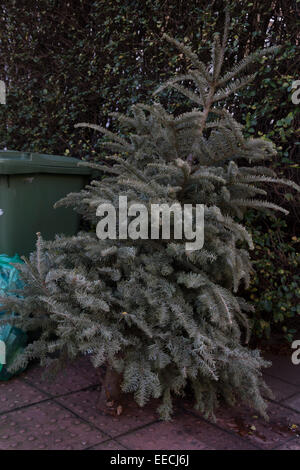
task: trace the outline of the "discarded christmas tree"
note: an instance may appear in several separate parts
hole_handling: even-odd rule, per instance
[[[214,36],[211,65],[205,66],[189,48],[166,36],[167,40],[177,47],[189,63],[188,74],[174,77],[156,91],[156,97],[166,87],[173,88],[188,97],[195,104],[193,111],[174,117],[157,102],[152,105],[134,104],[129,116],[112,113],[119,121],[127,138],[120,137],[99,126],[87,124],[78,125],[97,129],[111,140],[103,143],[116,155],[110,156],[114,165],[100,164],[95,166],[108,175],[100,181],[94,181],[83,192],[69,195],[57,205],[72,206],[94,227],[99,221],[96,212],[100,204],[113,204],[118,214],[119,196],[126,196],[129,209],[132,204],[142,203],[149,211],[153,204],[204,205],[204,247],[197,250],[186,249],[186,240],[174,238],[174,218],[170,239],[119,238],[99,240],[94,232],[82,232],[73,238],[59,237],[53,242],[45,242],[38,236],[37,250],[21,269],[25,287],[21,297],[10,297],[0,300],[7,310],[20,314],[13,323],[27,331],[41,329],[40,339],[29,345],[13,366],[18,369],[33,358],[39,358],[42,366],[61,366],[67,358],[75,359],[79,354],[89,352],[95,367],[108,366],[102,398],[113,409],[120,413],[120,391],[132,393],[141,407],[152,397],[162,398],[159,412],[162,419],[169,419],[172,413],[172,396],[182,396],[189,384],[194,393],[196,408],[211,418],[220,399],[232,405],[237,401],[248,404],[265,416],[266,405],[261,395],[266,389],[261,377],[261,369],[266,365],[258,351],[250,350],[246,345],[249,335],[248,314],[253,308],[236,294],[242,280],[248,285],[251,268],[247,246],[253,248],[251,236],[239,222],[248,208],[269,211],[284,210],[260,197],[266,195],[265,183],[285,184],[299,189],[293,182],[279,180],[273,172],[264,166],[249,166],[248,162],[259,162],[271,158],[275,153],[273,143],[262,139],[244,139],[241,127],[222,105],[223,100],[250,81],[254,76],[240,76],[258,55],[274,52],[271,48],[247,57],[226,73],[222,72],[229,18],[221,43],[218,34]],[[142,236],[136,223],[135,234]]]

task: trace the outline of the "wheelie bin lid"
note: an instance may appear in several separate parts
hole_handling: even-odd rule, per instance
[[[63,156],[17,151],[4,150],[0,152],[0,175],[26,174],[31,173],[43,173],[81,175],[92,175],[93,170],[84,166],[78,166],[78,164],[81,160],[75,158]]]

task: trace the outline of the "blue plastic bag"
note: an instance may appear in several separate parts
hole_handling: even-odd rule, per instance
[[[20,329],[7,324],[0,326],[0,337],[1,345],[4,345],[5,353],[5,364],[2,358],[0,362],[0,380],[7,380],[21,371],[21,370],[13,374],[9,373],[7,369],[13,362],[17,355],[23,351],[27,343],[27,334]],[[18,270],[11,263],[17,264],[22,262],[18,255],[11,258],[4,254],[0,254],[0,296],[11,295],[9,291],[23,288],[23,284],[19,277]],[[1,310],[1,304],[0,306],[0,316],[6,313]]]
[[[8,294],[7,290],[19,289],[23,287],[23,283],[19,278],[18,270],[10,263],[18,264],[16,263],[23,263],[18,254],[11,258],[4,254],[0,254],[0,296],[4,296]]]

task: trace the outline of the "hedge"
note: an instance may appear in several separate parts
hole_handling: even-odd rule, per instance
[[[245,133],[271,139],[277,144],[278,156],[272,163],[278,173],[299,182],[296,130],[299,122],[299,108],[291,102],[292,81],[297,79],[297,46],[299,42],[299,0],[232,1],[158,0],[69,0],[65,2],[54,0],[8,0],[0,6],[0,79],[7,83],[7,106],[0,106],[0,148],[70,155],[85,159],[98,159],[101,155],[98,134],[92,131],[74,129],[74,124],[80,121],[87,121],[113,127],[107,112],[115,110],[123,111],[136,101],[151,102],[153,89],[168,76],[170,69],[180,72],[183,60],[172,47],[163,43],[161,37],[164,32],[190,44],[204,55],[208,54],[212,30],[222,28],[225,6],[230,4],[232,21],[230,33],[230,59],[231,64],[258,48],[267,45],[279,44],[283,47],[272,63],[265,64],[264,58],[260,59],[260,67],[254,83],[228,103],[239,121],[245,122]],[[277,329],[290,341],[293,336],[299,286],[297,249],[299,242],[296,235],[299,224],[299,201],[288,191],[283,189],[271,197],[290,211],[289,218],[273,220],[267,217],[256,218],[250,213],[247,221],[257,243],[254,256],[257,269],[249,295],[258,307],[253,327],[259,337]],[[182,112],[190,105],[177,96],[175,111]],[[163,97],[165,105],[173,110],[169,93]]]

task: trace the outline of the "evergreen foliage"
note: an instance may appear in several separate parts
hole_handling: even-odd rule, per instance
[[[250,87],[244,87],[224,101],[225,107],[233,112],[236,120],[244,124],[243,131],[245,136],[263,136],[270,139],[276,144],[277,154],[268,164],[282,177],[299,182],[299,164],[297,158],[300,108],[292,104],[292,82],[297,79],[297,53],[299,41],[299,2],[295,0],[266,0],[259,2],[244,0],[169,0],[165,3],[158,0],[71,0],[59,3],[55,0],[7,0],[0,5],[0,38],[2,49],[0,60],[0,79],[5,81],[7,90],[7,106],[0,106],[0,139],[2,148],[73,156],[89,160],[98,160],[101,153],[100,136],[98,132],[73,129],[74,122],[86,120],[108,124],[110,130],[116,130],[115,121],[106,119],[108,111],[126,112],[131,104],[138,102],[150,103],[154,86],[170,75],[170,71],[183,73],[185,60],[175,47],[169,47],[167,54],[161,46],[161,34],[165,32],[185,43],[189,40],[195,52],[200,52],[204,62],[208,61],[211,42],[211,31],[222,29],[226,6],[230,6],[232,20],[225,65],[227,69],[234,66],[246,55],[266,45],[280,44],[282,48],[271,63],[263,56],[256,59],[256,76]],[[283,185],[270,192],[270,200],[289,210],[289,217],[277,213],[275,217],[249,210],[246,220],[254,237],[255,249],[252,256],[257,268],[248,293],[256,305],[256,310],[253,333],[265,336],[275,333],[283,334],[291,341],[295,332],[299,291],[299,238],[294,241],[299,231],[299,197]],[[174,100],[167,89],[159,95],[161,101],[169,112],[181,113],[190,110],[189,100],[179,93]],[[270,249],[274,257],[269,267]],[[287,255],[292,245],[293,253]]]
[[[106,364],[122,376],[122,391],[132,393],[141,407],[152,397],[162,398],[159,412],[162,419],[170,419],[172,412],[172,396],[182,396],[189,384],[194,393],[196,407],[207,417],[214,418],[214,410],[221,399],[232,405],[238,401],[245,402],[266,417],[266,404],[261,395],[268,390],[261,378],[261,368],[267,365],[257,350],[251,350],[246,346],[249,336],[248,314],[253,308],[237,295],[240,283],[249,284],[251,265],[248,250],[253,248],[251,235],[241,223],[246,210],[250,208],[267,212],[284,209],[264,199],[266,183],[284,184],[300,190],[294,183],[276,178],[275,173],[260,163],[275,156],[274,144],[264,139],[244,138],[241,127],[222,105],[222,101],[248,83],[254,77],[244,73],[256,57],[276,52],[273,47],[246,57],[230,71],[224,72],[222,68],[227,40],[228,20],[227,16],[224,35],[215,34],[209,64],[205,65],[189,47],[165,35],[166,39],[185,56],[189,64],[187,74],[174,77],[157,89],[156,98],[167,86],[189,98],[194,104],[194,110],[177,116],[168,113],[158,100],[153,105],[137,104],[131,107],[131,116],[114,113],[122,128],[122,137],[100,126],[83,123],[77,126],[98,129],[106,138],[104,144],[112,153],[107,162],[95,166],[108,175],[100,181],[94,181],[80,193],[69,195],[56,205],[72,206],[93,225],[97,223],[96,210],[100,203],[112,203],[118,210],[119,196],[127,196],[128,205],[139,202],[150,208],[150,204],[203,204],[205,208],[205,240],[203,250],[186,251],[185,240],[174,239],[99,240],[94,233],[82,232],[72,238],[59,236],[54,241],[44,242],[38,234],[37,249],[21,268],[25,287],[21,297],[11,296],[0,300],[6,310],[19,314],[12,322],[27,331],[41,329],[41,338],[30,344],[13,366],[18,368],[34,358],[40,359],[41,365],[56,368],[63,365],[67,358],[75,359],[80,353],[90,353],[95,368]]]

